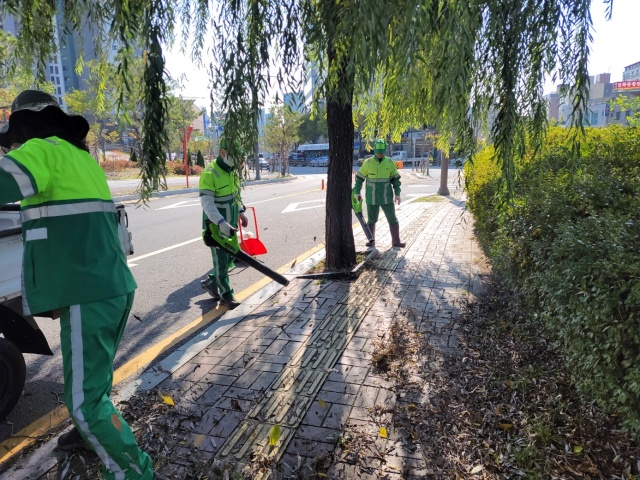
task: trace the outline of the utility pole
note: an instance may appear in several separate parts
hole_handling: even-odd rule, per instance
[[[252,103],[254,110],[254,115],[256,131],[256,134],[254,142],[254,157],[255,179],[256,181],[261,180],[260,172],[259,155],[259,127],[260,115],[258,99],[257,92],[257,88],[253,87],[252,90]]]
[[[193,130],[193,125],[189,125],[188,127],[183,127],[182,131],[183,155],[186,179],[186,187],[189,188],[189,177],[188,179],[189,171],[189,160],[187,157],[187,144],[189,141],[191,134]]]

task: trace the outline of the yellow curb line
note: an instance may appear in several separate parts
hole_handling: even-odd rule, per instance
[[[161,341],[126,363],[114,372],[114,386],[126,379],[137,371],[148,365],[161,354],[179,342],[223,314],[228,309],[219,306],[206,313],[188,325]],[[15,455],[35,442],[38,438],[59,425],[68,418],[68,412],[65,405],[58,405],[57,407],[0,444],[0,461],[0,466]],[[278,269],[278,273],[284,273],[290,269],[292,265],[302,261],[324,248],[324,241]],[[244,300],[271,282],[269,278],[265,277],[236,295],[237,300]]]

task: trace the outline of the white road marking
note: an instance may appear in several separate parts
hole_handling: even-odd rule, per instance
[[[281,213],[290,213],[290,212],[306,210],[316,208],[323,207],[325,203],[324,199],[317,199],[319,200],[314,200],[302,202],[292,203],[287,206]],[[300,205],[308,204],[311,203],[318,203],[312,206],[300,207]]]
[[[195,205],[200,206],[200,202],[198,198],[198,200],[191,200],[178,202],[174,204],[167,206],[158,208],[155,210],[160,210],[185,207],[197,206]]]
[[[185,207],[197,206],[201,206],[199,199],[197,200],[191,200],[178,202],[174,204],[156,209],[157,210]],[[271,198],[259,201],[251,202],[247,202],[247,206],[251,206],[262,203],[268,202],[302,194],[317,191],[315,190],[308,190],[310,191],[299,192],[282,196],[276,197]],[[325,200],[319,200],[324,201]]]
[[[166,252],[198,241],[202,241],[201,236],[193,239],[174,245],[146,254],[128,259],[127,262],[130,268],[138,265],[136,262],[140,260]],[[187,201],[181,201],[174,204],[156,209],[157,210],[195,206],[200,206],[200,200],[189,200]],[[290,207],[305,203],[320,202],[320,204],[310,207],[306,207],[290,210],[291,211],[303,210],[307,209],[316,208],[324,206],[324,199],[308,201],[289,205],[282,213],[284,213]],[[292,196],[304,193],[308,193],[312,191],[300,192],[295,194],[291,194],[250,203],[251,206],[258,204]]]
[[[197,241],[202,241],[202,237],[198,237],[175,245],[174,245],[146,254],[136,257],[132,258],[127,261],[129,268],[138,265],[132,262],[137,261],[162,253],[193,243]]]

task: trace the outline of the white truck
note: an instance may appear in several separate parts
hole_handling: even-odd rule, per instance
[[[26,378],[26,366],[23,354],[28,353],[47,355],[53,355],[45,337],[33,317],[23,314],[21,291],[23,243],[20,216],[20,207],[16,204],[0,205],[0,422],[8,415],[21,397]],[[123,205],[117,205],[120,222],[119,231],[121,245],[126,256],[134,253],[130,234],[127,227],[127,216]]]
[[[22,309],[21,292],[22,253],[23,247],[19,205],[0,205],[0,421],[6,417],[18,401],[22,393],[26,377],[26,368],[23,353],[53,355],[46,339],[33,317],[23,315]]]

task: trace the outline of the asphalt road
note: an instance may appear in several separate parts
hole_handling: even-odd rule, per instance
[[[210,252],[200,241],[201,211],[197,192],[189,191],[155,198],[146,206],[137,206],[135,201],[126,201],[135,252],[128,260],[138,285],[134,305],[115,363],[117,368],[169,335],[191,323],[217,306],[201,287],[200,282],[212,267]],[[258,234],[269,253],[258,258],[274,269],[289,265],[300,255],[324,241],[324,205],[326,190],[320,190],[322,178],[326,180],[326,168],[292,167],[292,179],[248,184],[242,194],[246,206],[255,206],[258,223]],[[10,415],[0,425],[0,443],[57,406],[62,400],[63,386],[58,322],[49,319],[37,318],[38,323],[54,353],[53,358],[27,354],[27,381],[23,397]],[[403,171],[403,201],[437,191],[439,186],[439,171],[432,168],[430,177],[420,178],[409,169]],[[240,266],[231,272],[231,280],[236,292],[240,292],[263,278],[262,274],[252,269]],[[109,182],[116,201],[118,193],[135,189],[137,181]],[[455,169],[450,172],[450,191],[455,190],[457,173]],[[180,185],[183,179],[175,179],[169,184]],[[191,186],[197,185],[197,178],[191,178]],[[250,219],[249,230],[256,234]]]

